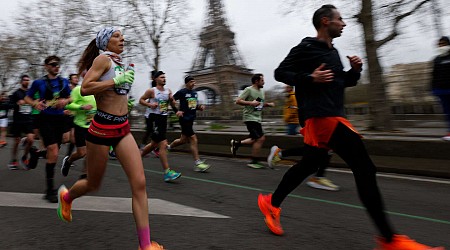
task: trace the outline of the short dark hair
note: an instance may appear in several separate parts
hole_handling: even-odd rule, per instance
[[[442,36],[439,40],[439,42],[443,42],[447,44],[448,45],[450,45],[450,41],[449,37],[445,36]]]
[[[25,77],[30,78],[29,75],[25,74],[23,74],[20,78],[21,81],[23,81],[23,78],[27,78]]]
[[[252,84],[253,84],[260,80],[261,78],[262,76],[263,78],[263,74],[259,73],[257,73],[253,75],[251,79]]]
[[[189,83],[190,81],[195,80],[194,77],[193,77],[189,75],[185,76],[184,80],[185,84]]]
[[[315,28],[317,31],[321,26],[321,20],[323,17],[327,17],[331,20],[334,16],[333,10],[337,9],[334,5],[328,4],[327,5],[323,5],[318,9],[314,12],[314,13],[312,21]]]
[[[74,73],[70,74],[68,78],[70,82],[70,80],[73,78],[71,77],[78,76],[78,74],[77,74]]]
[[[45,64],[48,64],[49,62],[54,61],[60,62],[61,60],[58,56],[54,55],[50,56],[48,56],[44,61]]]
[[[154,80],[155,79],[162,75],[164,75],[166,74],[162,71],[158,71],[154,73],[156,74],[153,75]]]

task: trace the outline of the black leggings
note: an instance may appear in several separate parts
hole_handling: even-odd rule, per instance
[[[144,135],[142,139],[142,145],[147,145],[148,141],[148,139],[151,135],[153,131],[153,125],[151,120],[150,117],[145,117],[146,123],[146,129]]]
[[[297,148],[292,148],[284,149],[281,151],[283,159],[284,157],[297,156],[303,156],[304,154],[304,147],[295,147]],[[327,157],[327,161],[321,161],[317,171],[315,175],[317,177],[325,177],[325,171],[329,164],[332,156],[327,152],[326,156],[323,157]]]
[[[329,147],[344,160],[353,172],[359,196],[359,197],[373,221],[376,225],[381,234],[386,240],[390,241],[393,235],[393,231],[387,219],[384,209],[382,198],[377,185],[376,176],[376,168],[369,156],[361,139],[358,135],[343,124],[339,123],[334,132],[328,144]],[[301,184],[305,178],[317,171],[318,167],[323,164],[327,159],[327,151],[329,150],[310,146],[305,144],[304,155],[301,161],[293,166],[286,172],[272,197],[272,206],[279,207],[288,194]]]

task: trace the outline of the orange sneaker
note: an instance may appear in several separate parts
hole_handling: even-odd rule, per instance
[[[63,197],[68,192],[67,188],[63,185],[61,185],[61,186],[58,190],[58,205],[57,212],[58,216],[62,221],[67,222],[71,222],[72,220],[71,207],[71,203],[66,202]]]
[[[158,244],[157,242],[153,241],[152,241],[150,246],[149,246],[144,249],[141,249],[139,246],[138,250],[164,250],[164,247],[163,246]]]
[[[280,222],[280,218],[281,208],[277,208],[271,205],[271,202],[272,194],[265,195],[259,194],[258,199],[258,205],[261,211],[265,217],[265,220],[266,224],[271,231],[273,233],[277,235],[283,235],[284,231],[283,230]]]
[[[394,235],[392,241],[389,243],[385,242],[383,238],[379,237],[376,240],[378,246],[373,250],[445,250],[445,248],[443,247],[432,247],[421,244],[411,239],[407,236],[403,235]]]

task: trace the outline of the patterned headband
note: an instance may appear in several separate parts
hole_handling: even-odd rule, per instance
[[[114,32],[119,31],[119,29],[115,27],[105,27],[98,32],[96,38],[96,46],[101,50],[105,51],[108,43],[111,37]]]

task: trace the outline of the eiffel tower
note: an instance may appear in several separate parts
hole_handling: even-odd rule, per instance
[[[205,93],[207,100],[207,105],[215,105],[213,110],[223,113],[223,111],[231,111],[238,108],[234,103],[239,91],[245,87],[251,85],[252,70],[247,68],[241,57],[234,41],[235,34],[231,31],[226,19],[223,5],[221,0],[208,0],[208,10],[205,24],[200,35],[200,48],[190,70],[186,73],[196,78],[196,84],[195,89],[199,92]]]

